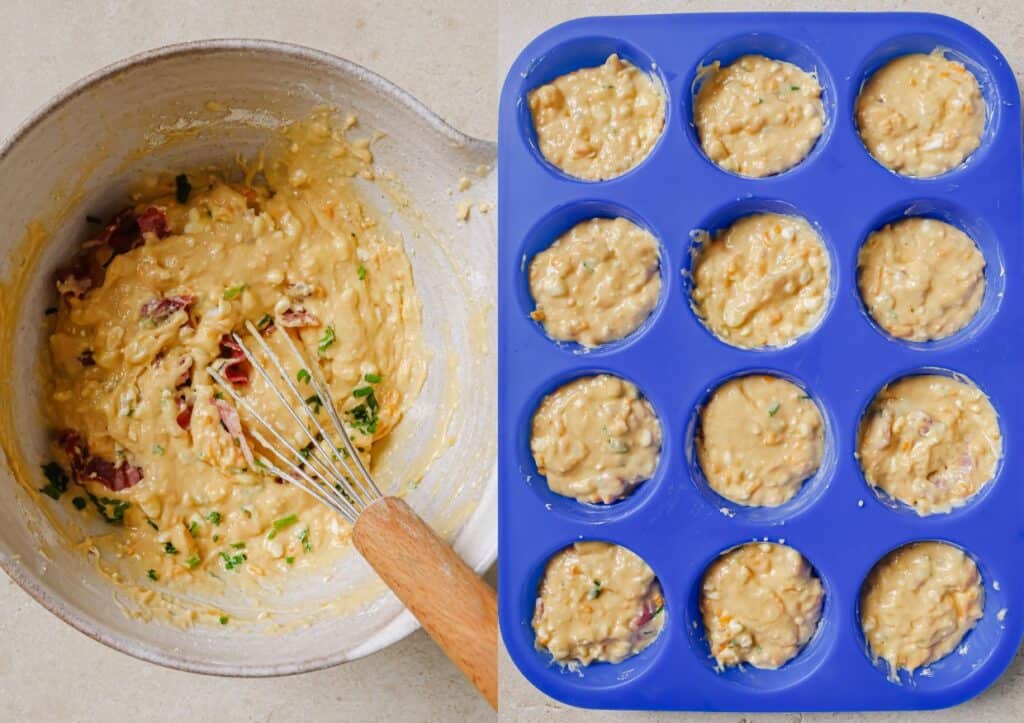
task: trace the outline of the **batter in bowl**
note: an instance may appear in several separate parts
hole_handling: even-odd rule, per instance
[[[821,614],[824,597],[822,584],[802,555],[791,547],[773,543],[750,543],[726,552],[709,567],[703,579],[700,609],[712,655],[719,669],[748,663],[758,668],[776,669],[795,657],[815,633]]]
[[[830,279],[830,261],[822,240],[807,221],[799,217],[769,213],[746,216],[712,238],[704,232],[695,252],[692,275],[693,282],[692,299],[696,313],[713,333],[728,344],[742,348],[780,347],[787,345],[817,326],[827,305]]]
[[[939,660],[954,650],[982,616],[984,605],[984,590],[980,574],[973,560],[959,548],[941,542],[915,542],[891,552],[874,567],[863,587],[860,602],[860,621],[872,658],[887,661],[891,679],[896,681],[899,668],[911,672]]]
[[[743,176],[758,178],[780,173],[800,163],[811,151],[824,129],[825,116],[821,97],[822,89],[815,76],[790,63],[757,55],[746,55],[723,68],[717,62],[704,71],[705,77],[694,101],[694,121],[703,150],[709,159],[724,169]]]
[[[875,397],[860,423],[857,455],[867,481],[893,498],[910,505],[920,516],[947,512],[964,504],[992,479],[1002,452],[1002,439],[996,413],[987,397],[973,385],[944,375],[920,375],[907,377],[887,386]]]
[[[650,233],[624,218],[594,218],[576,225],[533,259],[529,269],[530,290],[536,306],[530,317],[542,324],[551,338],[592,347],[625,337],[644,323],[657,303],[661,289],[659,244]]]
[[[859,288],[863,300],[874,320],[886,331],[895,337],[913,341],[927,341],[945,338],[965,327],[977,313],[985,294],[985,260],[975,243],[959,229],[945,222],[928,218],[910,218],[887,225],[871,234],[858,255]]]
[[[910,54],[895,59],[872,75],[863,88],[856,102],[856,120],[861,137],[870,154],[884,166],[903,175],[918,177],[934,177],[957,167],[979,146],[985,123],[985,104],[977,79],[962,63],[946,58],[941,48],[929,54]]]
[[[630,382],[611,375],[603,374],[578,379],[563,386],[545,398],[532,418],[531,449],[538,470],[553,492],[589,503],[612,503],[630,494],[635,487],[653,475],[660,455],[661,441],[661,426],[651,405]]]
[[[633,552],[623,547],[605,542],[589,541],[575,543],[556,554],[548,562],[540,587],[532,623],[536,635],[535,644],[538,650],[547,650],[558,663],[574,667],[598,661],[617,663],[642,651],[656,639],[664,623],[663,600],[660,586],[651,568]]]
[[[562,76],[529,92],[528,103],[540,151],[548,161],[571,176],[590,181],[605,180],[619,176],[636,166],[647,157],[663,132],[665,113],[665,94],[658,80],[612,53],[602,66],[581,69]]]
[[[372,215],[351,177],[372,174],[369,141],[347,141],[325,112],[285,130],[267,152],[268,162],[232,178],[206,172],[159,179],[111,222],[101,225],[56,282],[61,296],[49,342],[49,388],[44,409],[54,429],[55,461],[47,465],[47,494],[109,523],[109,532],[94,544],[109,545],[137,580],[204,594],[285,575],[323,562],[347,544],[350,528],[335,512],[266,472],[266,453],[243,431],[251,427],[243,411],[216,389],[205,369],[211,363],[278,428],[291,431],[296,448],[308,443],[229,336],[250,319],[281,358],[288,358],[283,337],[292,333],[324,376],[355,446],[370,464],[374,443],[386,437],[418,394],[425,377],[426,359],[421,337],[421,307],[402,242]],[[307,404],[319,415],[322,404],[310,388]],[[307,369],[295,378],[300,389],[310,387]]]
[[[727,499],[742,505],[772,507],[784,504],[799,491],[804,481],[816,472],[821,462],[824,444],[824,426],[818,407],[804,391],[791,382],[770,375],[751,375],[728,381],[717,389],[701,413],[701,421],[697,439],[697,453],[701,468],[711,488]]]

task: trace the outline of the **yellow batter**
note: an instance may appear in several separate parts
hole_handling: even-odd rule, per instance
[[[656,305],[661,290],[660,255],[657,242],[651,234],[624,218],[595,218],[576,225],[533,259],[529,269],[530,290],[537,307],[530,316],[541,323],[552,338],[592,347],[622,338],[641,326]]]
[[[741,218],[712,239],[705,234],[694,258],[692,299],[697,313],[712,332],[727,343],[742,348],[778,347],[787,345],[817,326],[826,308],[829,290],[830,262],[822,240],[806,220],[793,216],[765,213]]]
[[[723,68],[717,62],[708,70],[694,103],[694,121],[705,155],[720,167],[743,176],[759,178],[779,173],[796,165],[808,155],[824,129],[825,116],[821,97],[822,89],[815,76],[790,63],[757,55],[748,55]]]
[[[531,449],[540,474],[545,476],[550,489],[558,494],[593,503],[612,503],[630,494],[635,487],[653,475],[660,455],[661,427],[652,407],[632,383],[610,375],[604,374],[574,380],[544,398],[532,420]]]
[[[977,78],[958,61],[947,59],[940,48],[929,54],[910,54],[895,59],[875,73],[863,87],[856,104],[856,118],[861,137],[869,152],[883,165],[903,175],[932,178],[958,166],[979,146],[985,123],[985,106]]]
[[[985,260],[975,243],[959,229],[942,221],[926,218],[910,218],[886,226],[870,235],[858,255],[859,286],[862,298],[875,321],[894,337],[915,341],[942,339],[955,333],[967,325],[978,311],[985,294]]]
[[[271,161],[230,183],[217,174],[195,173],[164,182],[84,245],[82,253],[57,276],[61,298],[49,344],[51,376],[45,411],[55,431],[54,492],[59,492],[61,474],[71,478],[62,502],[107,519],[112,534],[103,538],[134,576],[200,593],[281,575],[325,561],[346,543],[350,529],[336,513],[267,473],[262,459],[270,459],[242,429],[250,429],[245,414],[214,386],[205,369],[212,362],[275,426],[291,430],[298,447],[307,444],[259,376],[242,361],[226,335],[251,320],[284,360],[283,335],[294,333],[325,378],[356,447],[369,463],[374,443],[387,436],[422,387],[426,366],[421,337],[421,307],[402,242],[376,220],[355,188],[351,176],[371,174],[369,142],[348,142],[323,113],[287,129],[267,154]],[[298,387],[308,388],[307,377],[297,371]],[[306,403],[316,411],[320,401],[311,397]]]
[[[748,663],[759,668],[776,669],[795,657],[814,634],[820,618],[824,596],[822,584],[802,555],[788,546],[771,543],[750,543],[725,553],[709,567],[703,579],[700,609],[712,655],[720,668]]]
[[[1002,439],[995,410],[984,393],[972,385],[943,375],[921,375],[908,377],[888,386],[878,394],[865,414],[859,428],[857,456],[868,483],[883,490],[892,497],[912,506],[920,516],[946,512],[964,504],[992,479],[1002,452]]]
[[[550,83],[529,91],[528,102],[540,151],[549,162],[572,176],[587,180],[605,180],[619,176],[637,165],[646,158],[663,132],[665,112],[665,94],[657,79],[612,53],[602,66],[582,69],[559,77]]]
[[[954,650],[983,614],[984,592],[981,577],[973,560],[957,547],[940,542],[917,542],[905,546],[889,554],[875,566],[863,587],[860,603],[861,624],[872,658],[885,660],[889,664],[891,678],[895,681],[899,668],[910,672],[943,658]]]
[[[650,567],[638,555],[623,547],[604,542],[578,542],[554,555],[548,563],[541,583],[532,624],[536,635],[535,644],[538,649],[550,652],[556,662],[572,666],[587,665],[595,661],[617,663],[641,651],[654,641],[664,624],[663,600],[660,586]]]
[[[697,447],[698,460],[709,484],[717,493],[734,502],[745,505],[774,507],[785,503],[799,491],[804,481],[815,473],[821,462],[824,445],[823,421],[817,406],[803,390],[785,379],[766,375],[752,375],[729,381],[717,389],[702,412]]]

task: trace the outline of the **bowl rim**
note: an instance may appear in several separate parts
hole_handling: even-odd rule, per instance
[[[166,45],[137,53],[100,68],[61,90],[33,112],[0,142],[0,163],[36,127],[72,100],[99,84],[128,70],[149,65],[168,58],[190,55],[198,56],[241,51],[256,51],[303,59],[315,65],[326,66],[358,78],[412,111],[435,130],[459,146],[472,147],[496,156],[496,143],[475,138],[453,127],[414,96],[389,80],[359,64],[336,55],[295,43],[255,38],[215,38]],[[325,669],[370,655],[401,640],[419,628],[420,624],[408,610],[403,611],[367,640],[348,651],[296,663],[281,664],[267,663],[245,665],[214,663],[185,658],[164,649],[130,639],[94,622],[45,589],[34,575],[21,565],[16,556],[0,555],[0,567],[16,584],[45,609],[76,630],[110,648],[147,662],[182,671],[216,676],[253,678],[293,675]],[[473,568],[478,574],[486,571],[497,559],[497,534],[496,527]],[[496,462],[474,514],[496,504],[497,468]]]

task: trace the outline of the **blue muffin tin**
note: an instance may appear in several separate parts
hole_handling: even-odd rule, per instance
[[[1019,379],[1020,331],[1023,327],[1021,110],[1014,74],[996,47],[973,28],[947,17],[924,14],[699,14],[580,19],[557,27],[536,38],[514,62],[504,86],[500,106],[499,200],[500,623],[508,650],[523,674],[543,692],[575,706],[608,708],[757,711],[927,709],[954,705],[983,691],[1008,666],[1022,637],[1024,581],[1018,571],[1024,555],[1024,487],[1017,472],[1024,464],[1018,439],[1024,419],[1024,388]],[[952,513],[924,518],[873,493],[854,458],[856,428],[864,410],[884,384],[909,374],[933,370],[966,376],[988,394],[1000,417],[1005,449],[997,475],[973,501]],[[766,210],[798,213],[815,224],[831,254],[833,283],[831,303],[820,327],[787,348],[759,351],[734,349],[711,335],[690,308],[686,278],[694,229],[716,230],[745,214]],[[698,409],[718,383],[754,371],[777,373],[804,386],[824,413],[828,449],[822,469],[789,504],[773,510],[742,508],[716,496],[704,482],[692,450]],[[526,269],[531,258],[575,224],[590,217],[622,215],[649,229],[661,244],[662,295],[648,323],[624,340],[590,351],[552,341],[532,319]],[[573,378],[604,371],[632,380],[653,404],[663,427],[662,455],[656,474],[630,497],[611,506],[590,506],[550,493],[529,452],[530,418],[543,396]],[[624,545],[643,557],[659,577],[665,593],[665,628],[648,650],[617,665],[598,663],[574,672],[561,668],[535,648],[531,621],[539,580],[550,556],[577,540],[603,540]],[[941,218],[961,227],[977,242],[987,259],[987,294],[976,320],[955,336],[937,343],[913,344],[891,339],[871,321],[857,295],[856,253],[870,231],[907,214]],[[827,127],[808,159],[787,172],[765,179],[744,179],[715,167],[702,153],[692,123],[692,97],[698,66],[731,61],[748,52],[779,58],[816,72],[822,84]],[[854,125],[854,104],[863,81],[890,59],[909,52],[930,52],[940,46],[975,73],[985,96],[988,118],[981,146],[962,167],[934,179],[912,179],[892,173],[867,154]],[[917,540],[942,540],[960,546],[976,560],[985,584],[985,614],[957,652],[896,684],[870,659],[858,620],[859,589],[871,569],[888,551]],[[698,611],[699,583],[708,563],[734,545],[761,539],[785,542],[803,554],[823,581],[826,597],[819,629],[803,651],[779,670],[714,669]],[[529,90],[568,72],[601,64],[612,51],[658,77],[666,89],[666,122],[663,136],[647,159],[623,176],[604,182],[575,181],[546,162],[538,151],[525,96]]]

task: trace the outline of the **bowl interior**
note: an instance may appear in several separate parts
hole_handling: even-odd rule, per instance
[[[254,155],[281,124],[305,118],[317,106],[328,105],[360,119],[355,134],[385,133],[373,146],[380,180],[363,184],[363,192],[393,229],[402,233],[423,303],[424,338],[431,355],[426,387],[381,452],[374,474],[387,491],[406,486],[408,471],[437,455],[407,499],[478,570],[493,562],[496,547],[494,330],[495,232],[493,214],[472,213],[467,223],[455,219],[458,200],[493,200],[494,146],[459,135],[406,94],[358,66],[312,50],[262,41],[211,41],[157,50],[101,72],[71,89],[20,130],[0,152],[0,207],[8,232],[0,242],[0,284],[5,302],[0,317],[0,437],[0,486],[9,502],[0,507],[0,564],[41,603],[85,633],[132,654],[173,667],[235,675],[269,675],[309,670],[365,655],[413,631],[415,622],[353,551],[332,567],[280,590],[267,590],[267,600],[232,600],[240,609],[272,608],[278,612],[268,621],[213,630],[164,624],[116,593],[82,553],[71,551],[54,528],[71,522],[47,518],[14,477],[38,488],[49,437],[39,414],[38,358],[46,343],[43,309],[53,304],[52,273],[86,236],[86,214],[105,216],[117,210],[140,177],[151,173],[211,164],[230,167],[236,157]],[[451,193],[463,176],[474,180],[466,194]]]

